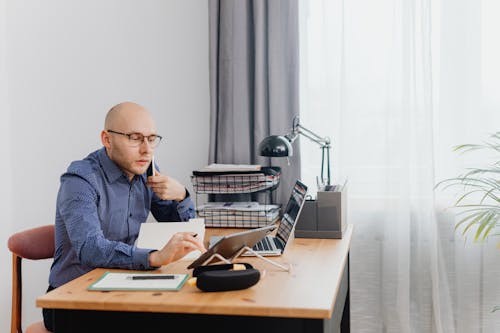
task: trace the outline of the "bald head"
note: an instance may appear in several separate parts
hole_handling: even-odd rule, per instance
[[[145,108],[140,105],[136,103],[130,102],[123,102],[112,107],[108,112],[105,119],[104,129],[113,129],[130,130],[131,123],[135,123],[137,119],[141,119],[147,122],[154,123],[152,119],[151,115]]]

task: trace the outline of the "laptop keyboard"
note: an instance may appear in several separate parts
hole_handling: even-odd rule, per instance
[[[274,249],[272,246],[270,240],[269,242],[269,237],[264,237],[263,239],[254,245],[253,250],[260,251],[273,251]]]

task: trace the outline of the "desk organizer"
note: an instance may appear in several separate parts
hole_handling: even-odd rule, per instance
[[[198,193],[213,194],[243,194],[269,190],[273,190],[278,186],[280,177],[280,170],[275,168],[268,167],[266,168],[262,168],[262,171],[257,173],[244,173],[240,174],[236,173],[225,173],[214,174],[194,172],[191,178],[194,190]]]
[[[269,203],[268,197],[272,197],[272,191],[279,186],[281,171],[280,167],[263,167],[259,171],[251,172],[246,171],[220,172],[194,171],[191,177],[193,188],[196,194],[196,211],[197,217],[204,218],[206,227],[253,228],[262,227],[276,223],[279,218],[280,206]],[[201,204],[198,194],[208,194],[206,202]]]
[[[345,231],[347,224],[346,218],[347,210],[347,187],[345,182],[343,185],[335,185],[332,190],[328,191],[320,190],[318,191],[316,200],[306,200],[303,208],[295,227],[295,238],[329,238],[340,239]]]

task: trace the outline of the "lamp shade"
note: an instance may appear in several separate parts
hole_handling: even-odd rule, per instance
[[[260,143],[258,149],[260,155],[270,157],[282,157],[293,156],[293,148],[289,140],[283,136],[274,135],[264,138]]]

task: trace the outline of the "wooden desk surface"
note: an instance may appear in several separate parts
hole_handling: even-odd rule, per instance
[[[246,257],[238,259],[239,262],[248,262],[261,271],[261,279],[256,285],[244,290],[221,292],[202,292],[194,286],[184,285],[180,291],[127,291],[114,291],[110,292],[96,291],[88,291],[87,287],[98,279],[106,271],[123,271],[125,270],[96,269],[36,299],[37,307],[85,310],[126,311],[233,315],[304,318],[331,318],[342,275],[346,262],[352,236],[353,225],[349,225],[342,239],[319,239],[293,238],[282,256],[269,258],[283,264],[292,264],[292,272],[286,272],[255,257]],[[180,261],[157,270],[162,273],[193,273],[187,267],[191,261]],[[236,232],[239,229],[222,229],[206,228],[206,241],[210,235]]]

